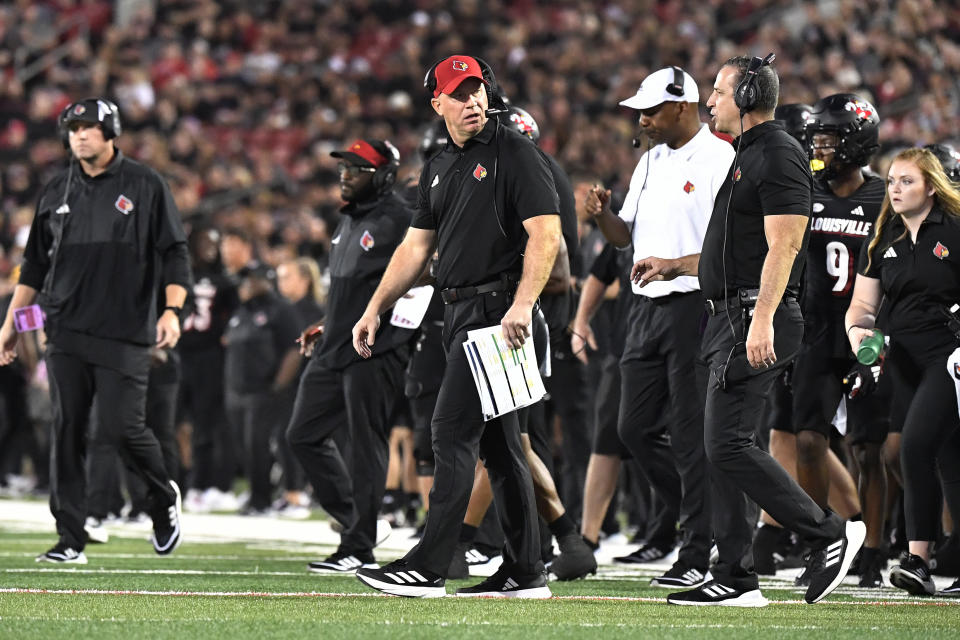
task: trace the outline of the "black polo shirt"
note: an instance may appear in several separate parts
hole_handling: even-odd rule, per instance
[[[492,117],[483,129],[460,148],[451,142],[424,165],[419,182],[417,209],[411,227],[436,230],[438,243],[437,286],[442,289],[480,284],[494,280],[504,273],[519,275],[522,269],[523,221],[539,215],[557,214],[559,210],[557,191],[549,166],[533,142],[510,127],[503,126]]]
[[[739,156],[732,165],[717,195],[705,236],[699,264],[699,279],[703,295],[709,299],[723,298],[740,288],[755,288],[759,286],[763,263],[769,249],[764,231],[764,217],[771,215],[811,215],[812,178],[806,155],[798,142],[785,131],[782,121],[768,121],[752,127],[733,143],[740,146]],[[798,296],[800,276],[803,270],[809,229],[804,234],[802,248],[793,265],[786,290],[789,295]],[[724,261],[726,265],[726,283],[724,277]]]
[[[871,233],[860,253],[859,274],[879,279],[886,299],[884,305],[887,310],[889,333],[895,338],[923,336],[929,347],[953,348],[956,340],[946,327],[944,311],[954,304],[960,302],[960,218],[946,213],[935,206],[920,226],[915,245],[911,240],[900,217],[894,214],[884,226],[881,239],[873,251],[872,262],[868,270],[868,246],[876,232]]]

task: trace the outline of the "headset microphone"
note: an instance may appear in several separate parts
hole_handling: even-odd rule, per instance
[[[508,109],[487,109],[485,112],[485,116],[489,118],[489,117],[497,115],[510,113]]]
[[[640,148],[642,145],[640,138],[633,138],[632,141],[632,146],[635,148]]]

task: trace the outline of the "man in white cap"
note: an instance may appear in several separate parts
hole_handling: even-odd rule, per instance
[[[677,522],[682,530],[678,560],[665,574],[653,579],[652,585],[669,588],[697,586],[710,579],[708,571],[711,531],[703,437],[703,409],[707,375],[704,363],[698,358],[699,330],[704,304],[696,277],[681,277],[669,282],[656,282],[642,288],[634,283],[625,349],[621,359],[621,397],[618,424],[619,436],[667,507],[648,525],[646,543],[637,551],[615,560],[626,563],[646,563],[665,557],[676,545]],[[586,207],[608,240],[621,249],[633,245],[634,261],[653,255],[677,258],[700,252],[714,200],[735,155],[732,146],[713,135],[698,113],[699,94],[694,78],[677,67],[665,67],[648,76],[634,96],[619,103],[640,112],[640,123],[649,145],[637,165],[619,216],[609,211],[610,191],[597,186],[587,196]]]

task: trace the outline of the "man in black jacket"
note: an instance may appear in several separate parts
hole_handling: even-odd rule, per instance
[[[51,458],[51,508],[61,540],[36,560],[63,563],[86,564],[84,520],[87,512],[84,464],[90,409],[96,397],[100,416],[89,439],[111,440],[124,447],[148,486],[155,552],[169,555],[180,543],[180,495],[165,466],[158,440],[145,426],[145,408],[151,346],[174,347],[180,336],[179,315],[191,280],[186,241],[177,210],[166,182],[153,170],[124,156],[113,144],[121,129],[118,107],[108,100],[90,98],[70,105],[61,114],[58,121],[64,144],[72,151],[68,169],[51,180],[41,192],[25,250],[22,272],[0,334],[0,366],[11,363],[19,336],[14,325],[14,312],[38,300],[45,314],[48,340],[47,362],[54,419]],[[161,313],[156,294],[162,287],[165,297]]]
[[[301,335],[302,352],[314,352],[301,380],[286,437],[307,474],[318,502],[342,528],[340,548],[328,558],[309,563],[311,572],[352,572],[362,566],[374,564],[373,549],[384,535],[377,536],[377,518],[385,486],[392,407],[402,391],[411,330],[391,325],[389,310],[382,319],[385,330],[371,359],[362,359],[352,348],[351,330],[379,282],[389,260],[407,230],[413,213],[393,191],[400,154],[388,141],[360,139],[333,155],[341,160],[339,166],[341,194],[347,205],[341,209],[342,220],[333,237],[329,268],[331,279],[325,320],[309,326]],[[342,451],[335,432],[346,426],[350,452]]]

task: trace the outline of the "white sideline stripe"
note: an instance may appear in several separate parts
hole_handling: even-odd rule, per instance
[[[208,570],[185,570],[163,569],[151,570],[129,569],[74,569],[66,568],[9,568],[0,570],[0,573],[18,573],[22,574],[43,573],[70,574],[116,574],[121,575],[142,574],[165,575],[215,575],[254,576],[258,575],[269,576],[304,576],[304,572],[260,571],[230,571]]]
[[[10,588],[0,588],[0,593],[30,594],[105,595],[122,595],[224,597],[307,597],[330,598],[352,597],[373,598],[390,598],[394,596],[380,593],[295,592],[267,592],[247,591],[229,592],[207,591],[161,591],[137,590],[64,589]],[[953,599],[945,599],[932,601],[928,598],[915,601],[865,600],[861,601],[830,601],[833,605],[919,606],[960,607],[960,601]],[[664,604],[665,598],[617,596],[584,596],[551,596],[551,600],[594,601],[616,601]],[[796,605],[805,604],[803,600],[770,600],[769,604],[782,605]]]

